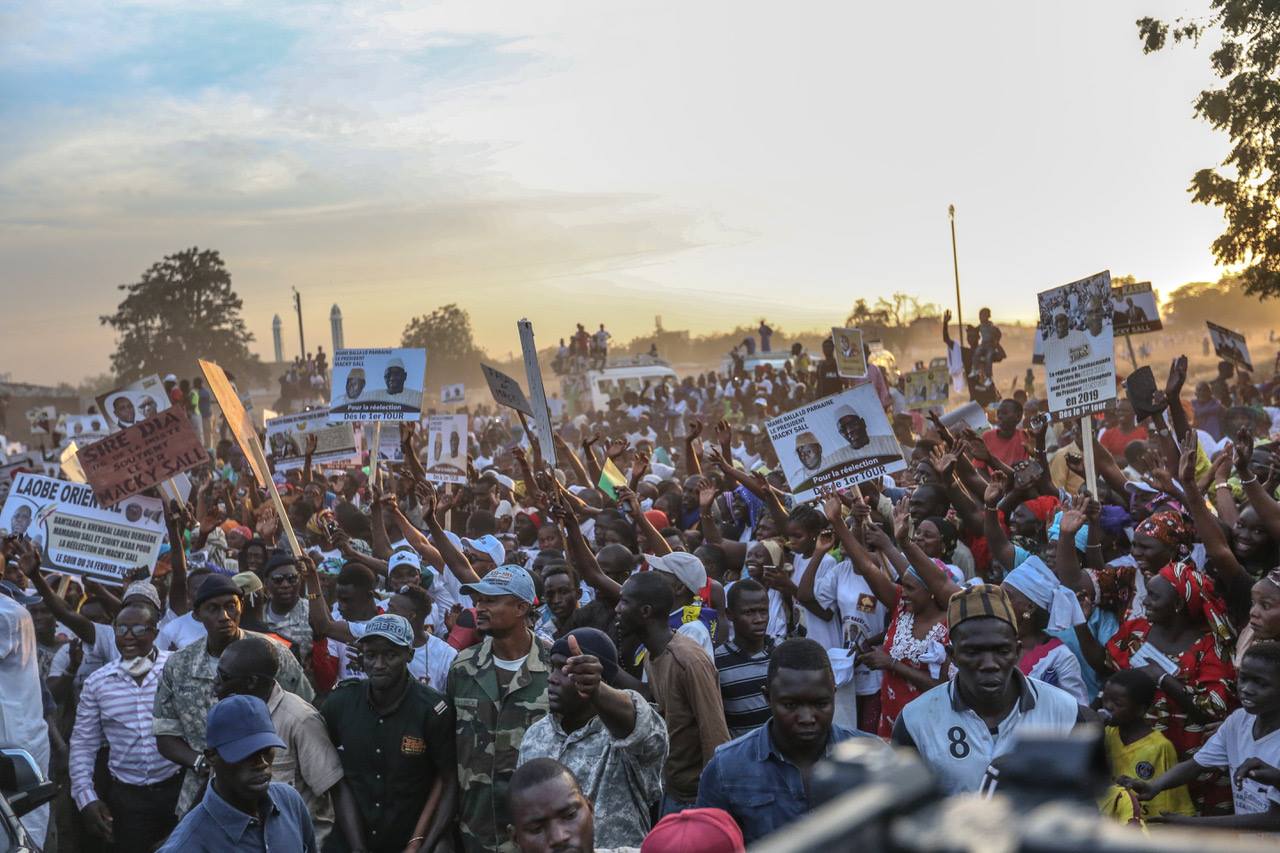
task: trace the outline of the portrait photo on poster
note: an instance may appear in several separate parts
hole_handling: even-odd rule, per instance
[[[428,417],[426,477],[432,482],[466,484],[467,480],[468,426],[469,420],[467,415],[433,415]]]
[[[867,362],[861,329],[849,327],[832,327],[832,339],[838,375],[845,378],[865,378],[867,371]]]
[[[350,422],[329,423],[329,408],[317,408],[302,413],[272,418],[266,421],[267,456],[277,470],[289,470],[303,467],[308,436],[315,436],[316,446],[312,459],[313,465],[355,465],[361,458],[355,435],[354,425]]]
[[[329,411],[329,421],[416,421],[421,418],[423,385],[426,366],[426,349],[340,349],[335,352],[333,362],[332,395]]]
[[[1206,320],[1206,324],[1211,339],[1215,354],[1221,359],[1252,372],[1253,365],[1244,334]]]
[[[1049,408],[1056,419],[1071,418],[1103,410],[1116,396],[1114,344],[1110,274],[1106,271],[1038,294],[1039,319],[1036,336],[1043,352]]]
[[[893,432],[873,385],[865,384],[814,402],[769,420],[766,429],[795,498],[800,501],[814,498],[819,487],[844,487],[897,472],[906,467],[901,446]]]
[[[1138,334],[1158,331],[1163,328],[1156,301],[1155,294],[1149,281],[1140,283],[1119,285],[1112,287],[1113,328],[1115,336]]]
[[[159,377],[155,375],[150,375],[130,384],[99,395],[95,399],[98,411],[102,415],[113,432],[128,427],[145,420],[160,411],[167,410],[170,406],[169,398]]]

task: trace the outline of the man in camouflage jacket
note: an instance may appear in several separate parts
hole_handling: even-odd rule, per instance
[[[459,789],[459,823],[465,850],[469,853],[513,853],[517,849],[508,832],[507,786],[516,767],[520,745],[528,728],[548,713],[549,649],[537,640],[528,623],[528,614],[536,597],[531,577],[519,566],[507,565],[494,569],[480,581],[461,588],[476,601],[476,625],[487,637],[482,643],[460,652],[450,671],[446,693],[455,706]]]

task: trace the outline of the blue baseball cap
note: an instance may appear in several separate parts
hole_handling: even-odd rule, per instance
[[[462,586],[461,591],[465,593],[492,596],[514,596],[530,604],[534,604],[536,600],[536,591],[532,578],[522,567],[512,564],[508,564],[497,567],[482,578],[479,582]]]
[[[266,748],[286,748],[284,741],[279,737],[273,724],[266,703],[255,696],[243,695],[234,695],[219,701],[210,711],[207,718],[206,741],[208,747],[214,749],[223,760],[233,763],[240,762]]]

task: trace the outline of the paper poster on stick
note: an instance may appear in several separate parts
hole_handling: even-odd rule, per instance
[[[123,387],[98,395],[95,399],[98,410],[107,421],[112,431],[126,428],[147,419],[159,412],[170,408],[170,401],[159,376],[151,375]]]
[[[441,403],[447,405],[464,404],[466,395],[465,383],[457,383],[443,386],[441,394]]]
[[[1155,294],[1149,281],[1140,283],[1120,285],[1112,287],[1113,327],[1115,336],[1138,334],[1162,330],[1163,326],[1156,303]]]
[[[307,436],[315,436],[317,444],[312,460],[315,465],[356,464],[360,463],[360,452],[357,446],[354,427],[351,422],[329,423],[327,408],[320,408],[301,413],[272,418],[265,424],[268,454],[275,470],[282,471],[304,467]]]
[[[1250,372],[1254,371],[1246,340],[1243,334],[1211,322],[1206,323],[1215,353],[1218,357]]]
[[[26,534],[40,546],[43,568],[84,576],[120,586],[125,573],[142,566],[153,567],[167,535],[161,501],[151,497],[133,496],[108,509],[98,504],[91,485],[58,480],[25,472],[16,477],[0,512],[0,528],[12,534]]]
[[[554,466],[557,461],[549,409],[547,402],[531,323],[525,318],[517,323],[521,343],[527,381],[529,386],[534,418],[532,426],[537,435],[544,461]]]
[[[819,400],[769,420],[766,429],[796,500],[803,501],[814,498],[819,487],[846,487],[905,469],[906,465],[900,444],[895,437],[873,386],[865,384]]]
[[[422,392],[426,366],[426,349],[402,348],[398,349],[340,349],[334,354],[331,401],[329,415],[330,421],[419,421],[422,414]]]
[[[187,415],[176,409],[168,409],[81,449],[76,456],[101,506],[110,507],[129,497],[160,486],[162,482],[208,462],[209,458]]]
[[[904,377],[904,396],[906,397],[908,409],[914,410],[935,408],[940,409],[944,407],[948,399],[950,375],[946,367],[942,366],[908,372]]]
[[[1102,410],[1116,398],[1116,384],[1110,276],[1108,270],[1097,275],[1038,293],[1040,319],[1035,333],[1042,343],[1045,361],[1047,396],[1050,410],[1056,419],[1074,418]]]
[[[467,480],[467,465],[469,418],[465,415],[437,415],[428,417],[426,476],[431,482],[465,484]]]
[[[494,400],[499,404],[513,409],[529,416],[533,416],[533,409],[519,384],[512,378],[504,373],[481,363],[482,371]]]
[[[847,378],[865,378],[867,371],[867,364],[863,344],[863,337],[860,329],[847,327],[832,327],[832,338],[838,375]]]
[[[27,409],[26,416],[30,432],[34,435],[47,434],[57,421],[58,415],[55,406],[47,405]]]

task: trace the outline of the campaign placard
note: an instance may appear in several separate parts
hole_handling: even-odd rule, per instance
[[[57,429],[64,437],[64,441],[73,440],[82,445],[98,440],[107,436],[110,430],[105,418],[100,415],[78,415],[62,414],[57,421]]]
[[[469,420],[466,415],[437,415],[428,417],[426,477],[432,482],[465,484],[467,480],[467,464]]]
[[[199,359],[198,365],[205,377],[206,383],[218,405],[228,426],[260,485],[266,488],[271,481],[271,476],[253,424],[238,393],[223,369],[215,363]],[[286,533],[293,534],[286,525]]]
[[[529,416],[533,416],[533,409],[519,384],[512,378],[504,373],[481,363],[481,369],[493,397],[498,404],[517,410]]]
[[[940,366],[909,372],[904,375],[904,392],[908,409],[914,410],[944,407],[948,399],[950,375],[946,366]]]
[[[1159,314],[1154,292],[1150,282],[1120,285],[1112,288],[1113,324],[1114,335],[1130,335],[1162,330],[1163,326]]]
[[[820,486],[845,487],[905,469],[906,465],[899,442],[895,437],[873,386],[865,384],[822,399],[769,420],[765,426],[796,500],[802,501],[812,499]]]
[[[462,404],[465,402],[466,392],[464,383],[458,383],[443,386],[441,393],[441,403],[445,405]]]
[[[1206,323],[1216,356],[1252,372],[1253,366],[1246,340],[1243,334],[1208,321]]]
[[[76,457],[100,505],[106,507],[114,506],[126,498],[160,486],[162,482],[208,462],[209,458],[186,413],[175,408],[171,408],[80,449]]]
[[[29,425],[29,431],[34,435],[48,433],[48,428],[53,426],[57,421],[58,415],[55,407],[51,405],[29,408],[25,414]]]
[[[112,508],[101,507],[90,484],[73,483],[24,472],[16,477],[0,512],[0,528],[12,534],[26,534],[40,546],[43,567],[120,585],[125,574],[140,566],[153,567],[167,534],[160,499],[139,496],[128,497]]]
[[[18,476],[25,473],[40,474],[44,471],[44,461],[40,452],[26,451],[8,455],[3,465],[0,465],[0,504],[6,499],[9,490]]]
[[[846,327],[832,327],[832,338],[838,375],[847,378],[864,378],[867,372],[867,364],[864,349],[861,329]]]
[[[360,452],[357,446],[354,427],[350,422],[330,423],[328,408],[317,408],[302,413],[271,418],[266,423],[267,454],[275,470],[282,471],[300,468],[305,464],[305,450],[308,436],[315,435],[317,444],[312,464],[359,464]]]
[[[554,467],[557,461],[549,408],[544,387],[531,323],[526,319],[522,319],[517,324],[528,383],[534,412],[532,427],[536,433],[541,449],[542,458]]]
[[[1040,317],[1036,334],[1041,341],[1045,360],[1047,396],[1050,410],[1056,419],[1073,418],[1103,410],[1116,398],[1116,386],[1110,273],[1105,271],[1096,275],[1038,293]]]
[[[111,431],[123,429],[145,420],[159,412],[170,408],[170,401],[159,376],[151,375],[123,387],[107,392],[96,397],[97,409],[107,421]]]
[[[329,421],[419,421],[422,415],[422,392],[426,366],[426,349],[338,349],[333,360],[332,397],[329,410]]]
[[[972,429],[975,433],[980,434],[993,427],[982,406],[976,402],[970,401],[949,412],[942,414],[939,419],[954,435],[964,428]]]

